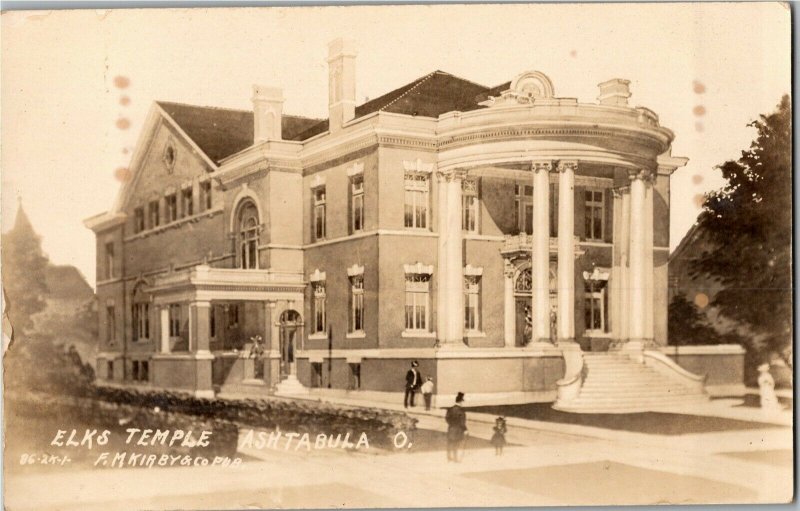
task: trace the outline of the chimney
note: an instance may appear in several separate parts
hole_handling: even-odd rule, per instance
[[[623,79],[612,79],[598,84],[600,94],[598,98],[601,105],[624,106],[628,106],[628,99],[631,95],[629,88],[630,81]]]
[[[328,46],[329,52],[328,60],[329,68],[329,131],[332,133],[340,130],[343,124],[355,118],[355,58],[357,54],[355,50],[355,45],[353,41],[348,39],[339,38],[330,42]]]
[[[284,100],[282,96],[282,90],[279,88],[257,85],[253,85],[253,95],[252,100],[253,104],[254,124],[254,143],[258,143],[270,140],[281,140],[282,134],[282,105]]]

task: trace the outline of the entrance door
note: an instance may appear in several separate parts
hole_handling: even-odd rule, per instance
[[[287,310],[282,313],[280,317],[280,369],[282,378],[295,373],[295,357],[296,343],[299,332],[299,328],[301,324],[299,312],[292,310]]]

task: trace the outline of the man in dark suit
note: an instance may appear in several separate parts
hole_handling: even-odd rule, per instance
[[[418,369],[418,361],[413,361],[409,370],[406,375],[406,383],[404,401],[404,407],[408,408],[409,406],[414,407],[415,394],[422,384],[422,377]]]
[[[448,461],[460,462],[459,451],[463,446],[467,429],[466,422],[466,414],[462,407],[464,396],[464,392],[458,392],[455,401],[455,405],[451,407],[447,410],[445,419],[448,425],[447,436],[447,457]]]

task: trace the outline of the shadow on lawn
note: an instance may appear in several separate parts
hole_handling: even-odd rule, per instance
[[[477,412],[533,420],[565,424],[570,424],[641,433],[664,435],[674,435],[772,428],[783,427],[774,424],[746,421],[716,417],[663,412],[652,412],[613,414],[584,414],[563,412],[552,409],[549,403],[475,407],[467,408],[467,412]]]

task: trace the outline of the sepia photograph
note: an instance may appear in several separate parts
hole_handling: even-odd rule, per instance
[[[28,10],[3,10],[0,36],[3,394],[3,506],[10,511],[76,511],[593,506],[719,504],[784,504],[794,502],[792,195],[792,5],[777,2],[687,3],[561,3]]]

